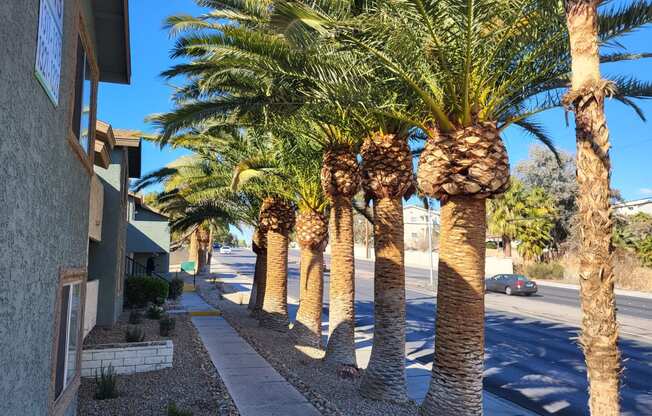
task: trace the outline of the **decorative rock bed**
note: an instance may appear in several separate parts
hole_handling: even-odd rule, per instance
[[[108,368],[110,364],[117,374],[131,374],[173,367],[173,353],[174,348],[172,340],[146,342],[93,345],[87,347],[82,351],[81,372],[81,377],[93,377],[100,374],[101,368]]]

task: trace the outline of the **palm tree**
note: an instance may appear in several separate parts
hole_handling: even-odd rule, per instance
[[[489,214],[488,223],[488,229],[490,233],[501,237],[503,246],[503,253],[505,257],[512,257],[511,248],[512,240],[517,238],[518,230],[521,221],[524,217],[524,213],[526,208],[524,187],[521,181],[511,179],[509,188],[506,193],[494,199],[489,201],[488,210]]]
[[[290,202],[281,197],[271,196],[264,199],[261,207],[260,218],[261,225],[267,230],[267,256],[265,290],[263,303],[259,318],[261,326],[282,332],[287,331],[289,323],[287,301],[287,278],[288,256],[289,233],[294,226],[295,216],[294,208]]]
[[[248,308],[252,313],[252,315],[257,317],[263,303],[266,279],[266,261],[267,263],[266,230],[260,227],[257,227],[252,236],[252,250],[256,255],[256,259],[254,272],[254,276]]]
[[[323,12],[320,6],[283,3],[282,11],[286,19],[301,21],[319,33],[329,32],[385,70],[392,72],[404,87],[396,106],[380,110],[422,129],[429,137],[420,159],[418,177],[421,191],[442,201],[435,357],[431,386],[421,410],[423,414],[482,414],[482,374],[484,350],[484,258],[486,199],[502,193],[507,187],[509,176],[509,162],[499,133],[510,125],[520,126],[550,147],[552,142],[532,117],[540,112],[561,105],[561,90],[568,79],[568,49],[561,10],[555,2],[523,1],[424,2],[412,0],[401,3],[377,2],[371,6],[371,12],[357,19],[342,22]],[[644,85],[619,79],[620,92],[614,96],[624,103],[636,107],[628,97],[648,94]],[[643,55],[615,54],[605,58],[611,62],[639,58]],[[464,310],[465,324],[459,326],[459,317]]]
[[[405,365],[405,279],[404,258],[403,197],[407,198],[415,191],[412,161],[412,155],[407,142],[407,134],[388,134],[381,131],[371,135],[365,140],[361,149],[362,161],[363,187],[368,199],[373,199],[375,260],[374,267],[374,333],[372,350],[370,360],[361,382],[360,391],[366,397],[382,400],[403,401],[407,400]]]
[[[600,43],[650,21],[652,14],[652,4],[642,1],[608,11],[601,18],[598,12],[602,0],[565,0],[566,20],[572,65],[571,87],[565,99],[565,104],[575,112],[577,147],[578,208],[580,224],[580,285],[581,307],[583,316],[580,341],[585,357],[590,396],[589,405],[592,415],[620,415],[619,393],[621,366],[617,344],[618,332],[614,291],[613,250],[612,241],[613,223],[610,200],[611,196],[610,179],[609,135],[604,110],[604,101],[606,96],[618,94],[613,83],[602,79],[600,71],[601,58],[599,48]]]

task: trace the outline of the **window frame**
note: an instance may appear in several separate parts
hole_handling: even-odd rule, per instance
[[[59,280],[56,292],[53,325],[53,330],[51,360],[51,372],[49,392],[49,414],[57,416],[63,415],[74,398],[78,390],[81,380],[81,364],[83,333],[83,322],[85,310],[87,274],[87,268],[62,268],[59,272]],[[62,357],[59,357],[59,347],[62,306],[62,295],[64,286],[71,286],[70,298],[72,295],[72,289],[76,284],[80,284],[80,304],[78,310],[78,332],[76,336],[77,353],[75,360],[75,375],[65,384],[65,379],[68,368],[64,361],[64,385],[60,394],[56,396],[56,387],[57,365]],[[67,351],[70,333],[69,321],[72,309],[65,315],[68,322],[66,330],[66,348],[63,359],[67,359]]]
[[[91,38],[87,30],[84,17],[80,11],[74,38],[75,61],[73,67],[75,75],[72,82],[72,86],[70,96],[71,109],[70,114],[70,121],[67,136],[67,140],[73,151],[84,167],[89,175],[93,174],[95,136],[96,126],[97,100],[97,95],[99,79],[99,67],[92,46]],[[91,83],[89,114],[88,139],[88,152],[81,146],[80,139],[74,132],[75,127],[76,99],[77,84],[76,71],[78,63],[77,60],[77,51],[80,42],[86,57],[86,61],[90,69],[90,85]],[[84,83],[84,78],[80,82]]]

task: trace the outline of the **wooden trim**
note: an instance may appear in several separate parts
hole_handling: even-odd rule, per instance
[[[57,416],[63,415],[74,398],[80,385],[81,375],[81,361],[83,337],[83,331],[86,295],[87,270],[84,266],[75,268],[61,268],[59,271],[59,280],[55,294],[55,303],[53,323],[53,333],[50,358],[50,384],[48,390],[48,415]],[[79,330],[77,336],[77,341],[78,353],[76,359],[75,375],[68,385],[62,392],[58,398],[54,397],[56,380],[56,370],[58,359],[59,328],[60,324],[61,306],[61,295],[64,285],[80,283],[80,301]]]
[[[80,38],[91,72],[91,86],[88,135],[89,140],[88,147],[88,153],[84,150],[73,132],[75,97],[76,87],[75,83],[77,80],[73,78],[73,88],[71,88],[71,99],[72,107],[70,113],[70,126],[68,130],[67,140],[89,175],[93,174],[94,155],[97,114],[97,95],[99,79],[99,68],[95,54],[92,46],[91,38],[86,27],[83,13],[80,8],[78,12],[77,27],[75,33],[74,51],[77,51],[78,41]],[[76,68],[77,63],[76,61],[72,68]]]

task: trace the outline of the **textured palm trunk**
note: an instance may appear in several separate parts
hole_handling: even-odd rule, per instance
[[[508,257],[508,258],[512,256],[511,241],[511,239],[507,236],[502,236],[503,250],[504,257]]]
[[[612,259],[613,249],[611,242],[613,224],[610,203],[610,178],[609,135],[604,112],[604,97],[608,84],[601,79],[599,64],[597,9],[599,0],[566,0],[566,9],[572,60],[572,88],[566,98],[566,103],[572,106],[576,119],[578,200],[581,235],[580,262],[580,285],[581,307],[583,315],[580,341],[585,357],[590,394],[589,405],[592,415],[611,416],[620,415],[619,391],[620,383],[620,356],[617,345],[618,333],[614,292],[614,276]]]
[[[278,232],[270,229],[267,233],[267,275],[264,298],[260,318],[260,325],[267,328],[282,331],[286,331],[289,325],[287,303],[287,275],[288,253],[288,239],[287,234]]]
[[[263,247],[260,253],[257,257],[256,261],[257,267],[256,271],[258,275],[258,282],[256,287],[255,304],[253,312],[256,316],[260,316],[262,309],[264,301],[266,288],[267,274],[267,248]]]
[[[355,281],[354,256],[353,215],[351,198],[340,196],[332,198],[332,205],[330,216],[331,267],[329,285],[329,336],[325,358],[327,362],[353,366],[357,366],[355,351],[355,309],[354,305]]]
[[[196,272],[199,262],[199,251],[198,236],[199,230],[197,227],[190,237],[190,242],[188,252],[188,260],[194,262]]]
[[[299,345],[304,345],[321,348],[321,332],[323,296],[323,265],[324,261],[323,250],[321,247],[317,248],[301,247],[300,272],[300,301],[295,323],[294,323],[291,331],[296,341]]]
[[[402,202],[401,198],[384,198],[374,201],[374,240],[375,244],[374,289],[374,333],[371,357],[360,386],[360,392],[365,397],[379,400],[402,401],[407,400],[405,385],[406,380],[405,367],[405,282],[404,259],[404,235]]]
[[[257,228],[253,235],[252,240],[252,250],[256,256],[252,288],[250,294],[248,305],[248,309],[255,314],[257,301],[259,283],[261,279],[260,275],[262,266],[261,265],[261,254],[262,250],[261,239],[264,237],[261,231]]]
[[[435,344],[435,353],[430,387],[421,408],[421,415],[482,416],[482,381],[484,350],[484,292],[486,217],[485,199],[468,196],[452,196],[441,208],[441,224]]]

